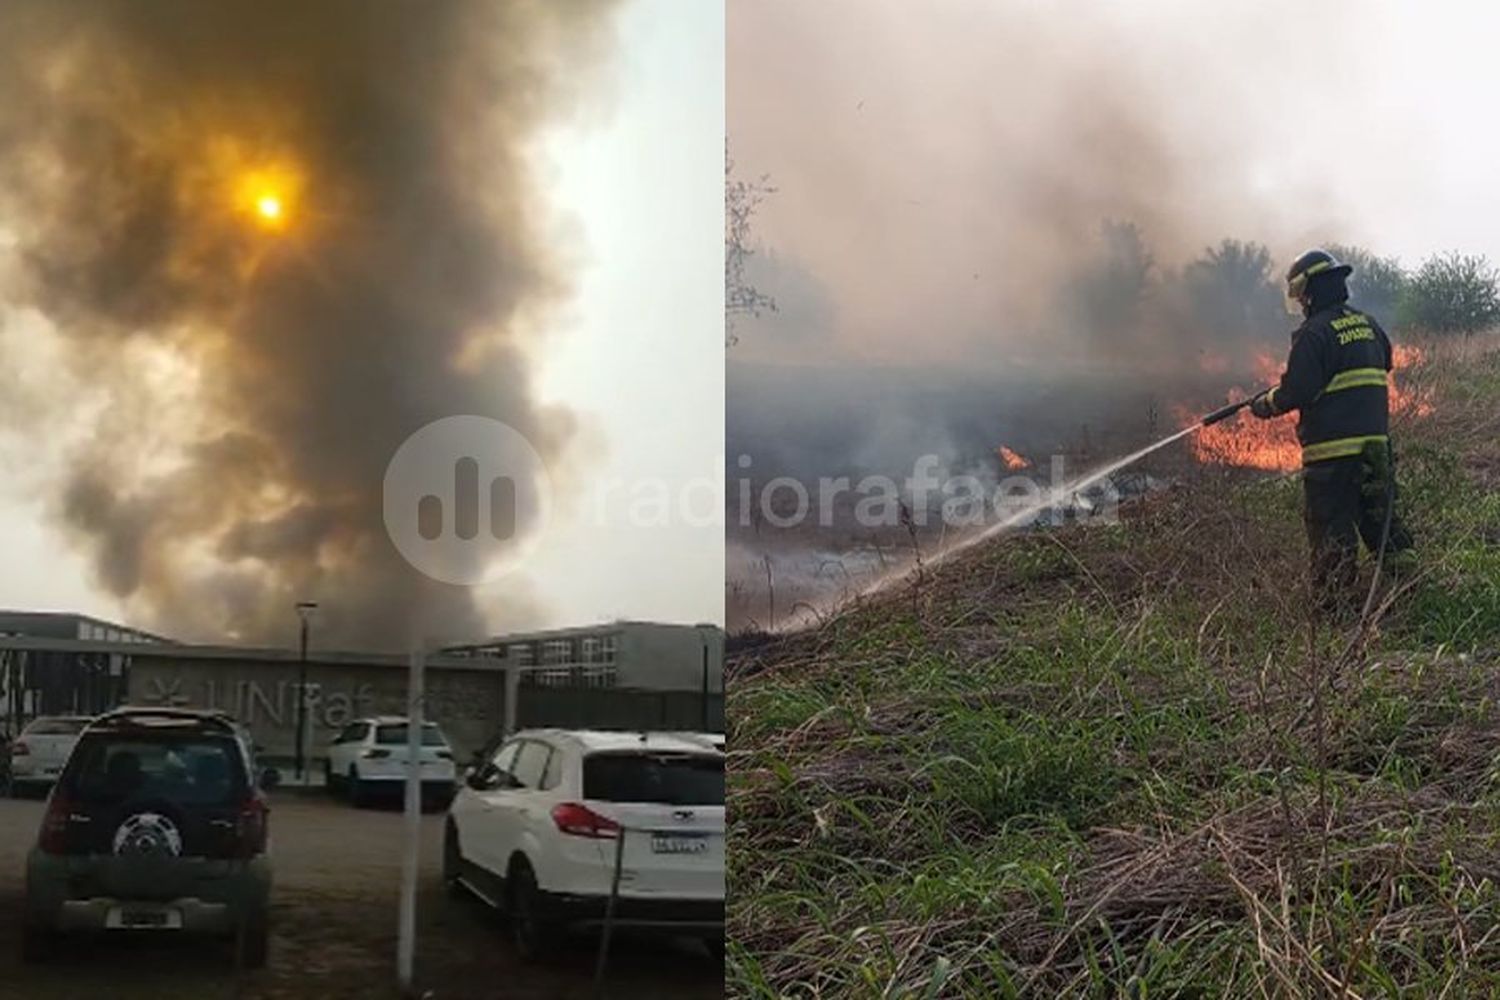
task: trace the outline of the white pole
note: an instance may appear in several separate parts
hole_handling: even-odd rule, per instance
[[[398,946],[398,977],[401,989],[408,992],[412,989],[415,939],[416,897],[420,841],[421,801],[420,760],[423,719],[423,678],[426,655],[419,644],[411,653],[408,693],[408,734],[407,757],[408,765],[405,788],[405,838],[399,913]]]
[[[521,671],[512,667],[506,667],[504,674],[503,730],[506,737],[512,736],[517,730]]]

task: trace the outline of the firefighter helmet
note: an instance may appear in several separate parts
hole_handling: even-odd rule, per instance
[[[1331,254],[1321,249],[1312,249],[1301,254],[1292,264],[1287,273],[1286,282],[1288,299],[1301,300],[1306,291],[1308,279],[1318,274],[1329,274],[1346,277],[1353,271],[1352,267],[1339,261]]]

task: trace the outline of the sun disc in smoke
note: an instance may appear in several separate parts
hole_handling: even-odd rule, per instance
[[[302,186],[300,175],[289,166],[279,164],[242,171],[235,185],[234,201],[238,211],[248,216],[263,228],[275,230],[284,227],[289,221],[291,207]]]

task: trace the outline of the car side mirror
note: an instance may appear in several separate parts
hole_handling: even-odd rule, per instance
[[[271,790],[275,788],[280,784],[281,778],[280,772],[275,768],[269,767],[262,770],[260,777],[260,784],[263,789],[267,790]]]
[[[500,775],[491,765],[485,765],[471,768],[466,776],[466,784],[472,789],[479,791],[490,790],[498,786]]]

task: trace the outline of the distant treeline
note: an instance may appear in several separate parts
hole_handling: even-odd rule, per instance
[[[1185,342],[1200,342],[1206,333],[1219,341],[1254,341],[1288,325],[1282,270],[1267,247],[1256,242],[1225,239],[1177,270],[1159,269],[1137,225],[1109,221],[1101,227],[1100,241],[1074,281],[1065,287],[1063,309],[1074,329],[1095,336],[1119,336],[1123,330],[1176,330]],[[1394,257],[1381,257],[1361,247],[1333,244],[1326,248],[1354,268],[1350,283],[1352,301],[1391,327],[1445,334],[1467,334],[1500,324],[1500,275],[1484,256],[1452,252],[1431,256],[1413,271],[1403,267]]]
[[[1500,323],[1500,276],[1484,255],[1469,255],[1453,251],[1428,257],[1414,272],[1404,269],[1396,258],[1380,257],[1359,247],[1334,245],[1329,250],[1355,268],[1350,280],[1351,294],[1359,305],[1396,326],[1443,334],[1470,334]]]

